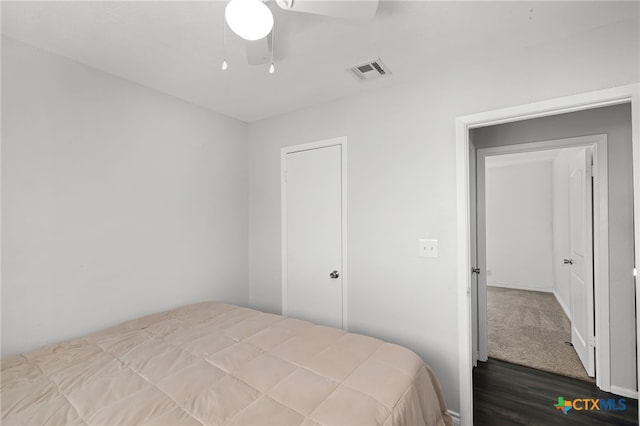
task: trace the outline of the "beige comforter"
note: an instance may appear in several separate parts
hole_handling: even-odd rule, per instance
[[[278,425],[451,425],[440,388],[433,373],[416,354],[405,348],[368,337],[293,319],[226,304],[207,302],[141,318],[83,338],[48,346],[30,353],[2,359],[1,396],[3,425],[57,424],[62,425],[182,425],[217,424]]]

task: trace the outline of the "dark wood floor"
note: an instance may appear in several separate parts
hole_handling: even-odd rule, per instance
[[[474,389],[474,426],[489,425],[493,426],[508,425],[638,425],[638,405],[635,399],[625,398],[626,410],[569,410],[566,415],[553,406],[558,403],[558,397],[570,400],[587,398],[604,400],[613,399],[617,400],[622,397],[599,390],[594,384],[496,360],[490,359],[485,363],[479,362],[473,373]],[[583,405],[579,402],[578,407]]]

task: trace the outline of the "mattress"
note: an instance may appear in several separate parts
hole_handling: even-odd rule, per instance
[[[139,318],[82,338],[47,346],[32,352],[2,359],[1,376],[2,425],[59,424],[64,425],[356,425],[450,425],[442,392],[433,371],[413,351],[374,338],[228,304],[205,302]]]

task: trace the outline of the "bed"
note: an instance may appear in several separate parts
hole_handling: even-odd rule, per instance
[[[441,389],[431,369],[411,350],[373,338],[233,305],[214,302],[204,302],[140,318],[82,338],[47,346],[33,352],[4,358],[1,365],[2,425],[56,424],[61,425],[224,425],[451,425]]]

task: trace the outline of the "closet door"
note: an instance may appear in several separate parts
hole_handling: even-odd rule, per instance
[[[284,216],[283,224],[286,249],[284,265],[283,308],[285,315],[302,319],[337,328],[343,328],[343,289],[342,258],[343,235],[342,198],[342,145],[329,146],[286,153],[284,161]]]

